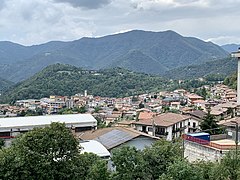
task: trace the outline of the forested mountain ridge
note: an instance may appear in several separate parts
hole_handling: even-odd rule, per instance
[[[189,79],[200,78],[205,77],[211,75],[218,75],[220,78],[220,76],[224,78],[237,70],[237,60],[229,57],[230,58],[228,58],[217,60],[207,62],[196,65],[192,65],[178,68],[168,71],[164,74],[164,77],[175,79]]]
[[[141,73],[137,73],[127,70],[119,68],[101,70],[97,71],[91,71],[69,65],[58,64],[54,64],[47,67],[40,72],[36,74],[32,77],[22,82],[17,84],[9,89],[4,93],[2,97],[2,101],[8,102],[17,100],[22,99],[47,97],[51,95],[71,96],[77,93],[82,93],[86,90],[93,95],[98,95],[104,97],[121,97],[133,95],[147,92],[152,91],[157,91],[162,89],[166,89],[168,85],[168,81],[160,77]]]
[[[1,78],[0,79],[0,90],[2,94],[2,90],[3,91],[7,89],[12,86],[13,86],[14,83],[7,80],[5,80]]]
[[[27,78],[51,64],[60,63],[69,64],[87,69],[103,69],[118,66],[132,70],[152,74],[164,74],[164,72],[171,69],[188,65],[192,65],[207,61],[225,57],[229,54],[220,47],[210,42],[205,42],[199,39],[190,37],[184,37],[173,31],[155,32],[135,30],[129,32],[101,37],[99,38],[81,38],[81,39],[69,42],[63,42],[55,41],[35,46],[24,46],[9,42],[0,42],[0,77],[11,81],[18,82]]]
[[[228,44],[220,46],[225,50],[230,53],[238,51],[238,49],[240,46],[239,44]]]

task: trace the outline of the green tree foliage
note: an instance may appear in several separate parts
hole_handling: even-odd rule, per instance
[[[232,72],[236,71],[237,63],[237,61],[233,58],[225,58],[223,59],[219,59],[202,63],[198,63],[195,65],[190,65],[182,67],[175,68],[165,73],[165,76],[174,79],[193,79],[200,78],[204,77],[207,81],[211,81],[212,82],[217,80],[221,80],[227,76],[227,75],[232,74]]]
[[[42,180],[46,179],[50,180],[73,179],[85,179],[90,172],[92,167],[94,163],[100,161],[98,157],[94,155],[88,154],[80,155],[79,147],[78,142],[73,136],[70,130],[66,128],[64,124],[57,123],[53,123],[48,127],[40,129],[35,129],[32,131],[24,134],[17,138],[13,143],[10,148],[3,148],[0,152],[0,179],[12,179],[16,180],[21,179],[37,179]]]
[[[146,163],[144,161],[142,152],[133,147],[129,147],[127,146],[116,150],[113,154],[112,161],[113,161],[115,166],[116,166],[116,171],[114,175],[113,174],[113,179],[119,180],[126,179],[124,180],[141,179],[148,179],[148,175],[145,168]]]
[[[160,176],[159,180],[167,180],[165,179],[172,180],[203,180],[202,174],[197,171],[196,171],[195,167],[190,164],[190,163],[185,160],[177,160],[172,164],[167,167],[166,173],[164,173]]]
[[[158,179],[160,175],[166,172],[168,166],[173,163],[176,159],[180,158],[182,153],[180,147],[180,143],[175,143],[169,142],[165,140],[159,140],[150,147],[147,148],[142,151],[137,150],[136,148],[124,147],[120,149],[113,153],[113,157],[112,159],[116,168],[116,173],[114,176],[115,179],[138,179],[136,178],[143,179]]]
[[[234,180],[239,180],[240,178],[240,156],[238,152],[237,155],[235,151],[230,151],[221,159],[220,163],[219,163],[217,168],[215,168],[216,174],[216,179],[223,180],[229,180],[227,179]]]
[[[63,108],[58,111],[58,114],[65,114],[80,113],[86,113],[87,111],[87,110],[86,106],[83,106],[79,108],[78,107],[68,108]]]
[[[87,178],[89,180],[109,180],[110,178],[110,173],[107,168],[106,163],[105,161],[95,161],[97,162],[93,162],[93,164],[89,171],[89,175],[88,173]]]
[[[165,140],[159,140],[150,147],[143,150],[143,156],[146,163],[147,171],[150,175],[152,179],[156,179],[166,171],[167,167],[177,159],[181,157],[182,153],[182,151],[180,147],[180,143],[176,142],[177,143],[173,143]]]
[[[84,70],[73,66],[60,64],[54,64],[56,65],[51,65],[46,68],[32,77],[18,84],[14,87],[8,90],[3,97],[5,101],[10,102],[19,99],[25,99],[34,98],[38,99],[43,97],[47,97],[54,94],[54,95],[69,96],[88,90],[89,94],[96,95],[106,97],[120,97],[136,95],[148,91],[156,91],[167,88],[168,81],[158,76],[149,75],[141,73],[137,73],[122,69],[118,68],[102,70],[95,72]]]
[[[211,134],[217,134],[221,133],[221,130],[219,130],[219,126],[216,121],[214,116],[210,114],[210,111],[208,111],[208,112],[203,118],[203,120],[200,125],[201,129],[205,132],[207,132]]]
[[[0,148],[4,147],[5,143],[4,139],[0,138]]]
[[[166,180],[164,179],[171,180],[218,180],[220,176],[218,175],[216,170],[219,168],[219,163],[215,162],[215,163],[207,161],[199,161],[191,163],[189,162],[185,159],[177,159],[176,161],[168,166],[166,171],[160,176],[159,180]]]
[[[195,93],[202,97],[203,97],[204,100],[206,100],[207,96],[207,91],[205,87],[201,87],[203,88],[199,88]]]
[[[234,89],[237,89],[237,72],[236,72],[231,75],[225,78],[223,83],[228,86]]]
[[[97,113],[101,110],[102,110],[102,108],[98,106],[94,108],[94,112]]]

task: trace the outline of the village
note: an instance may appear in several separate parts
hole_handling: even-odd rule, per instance
[[[77,137],[82,140],[94,140],[102,145],[110,151],[114,148],[123,145],[133,145],[141,150],[150,145],[154,141],[161,138],[171,141],[182,138],[185,144],[184,154],[191,162],[198,159],[207,160],[217,160],[221,157],[223,153],[235,147],[235,140],[236,136],[235,125],[232,121],[240,121],[235,117],[237,114],[237,91],[222,84],[217,84],[213,86],[207,85],[201,87],[197,89],[198,94],[187,91],[183,89],[178,89],[171,91],[143,94],[136,96],[117,98],[102,97],[90,95],[85,90],[83,94],[76,94],[70,97],[54,96],[54,95],[47,98],[37,99],[20,100],[16,101],[14,105],[0,104],[1,117],[9,122],[17,120],[21,117],[27,119],[31,117],[34,120],[33,116],[51,118],[58,117],[62,114],[63,122],[66,122],[70,114],[90,114],[97,121],[90,125],[86,125],[73,131]],[[222,127],[222,134],[209,136],[211,134],[204,132],[201,128],[201,123],[208,113],[213,116],[215,121]],[[6,138],[13,137],[18,134],[17,131],[22,131],[20,127],[14,129],[14,126],[7,134],[6,130],[1,130],[0,135]],[[111,138],[116,138],[114,143],[110,145],[104,140],[105,136]],[[36,121],[42,121],[39,117]],[[36,126],[33,121],[32,126]],[[198,95],[200,91],[202,96]],[[135,141],[139,138],[139,142]],[[21,125],[24,121],[23,118]]]

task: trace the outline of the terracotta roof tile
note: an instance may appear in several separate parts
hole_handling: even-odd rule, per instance
[[[163,113],[165,114],[161,114],[153,118],[154,122],[157,126],[160,126],[167,127],[182,121],[190,118],[190,116],[182,115],[183,114],[169,113]],[[152,119],[148,119],[144,120],[140,120],[136,122],[135,123],[135,124],[139,124],[152,125]]]

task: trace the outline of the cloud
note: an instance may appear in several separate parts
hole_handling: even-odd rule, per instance
[[[240,0],[148,0],[57,0],[43,0],[39,1],[33,0],[0,0],[0,41],[4,40],[8,40],[27,45],[43,43],[53,40],[59,40],[68,41],[78,39],[84,36],[97,37],[110,34],[114,34],[117,32],[124,32],[127,30],[138,29],[152,31],[162,31],[170,29],[179,33],[185,36],[192,36],[207,40],[211,40],[218,43],[222,43],[232,41],[235,43],[240,43],[240,28],[239,19],[240,13],[239,9],[240,5]],[[219,38],[221,37],[233,37],[231,38]]]
[[[56,2],[68,3],[72,5],[74,7],[80,7],[86,9],[97,9],[102,7],[110,3],[112,1],[110,0],[53,0]]]
[[[218,37],[210,38],[205,41],[210,41],[220,45],[231,44],[234,42],[239,42],[240,44],[240,37],[234,36],[220,36]]]
[[[4,8],[5,4],[5,0],[1,0],[0,3],[0,10]]]

